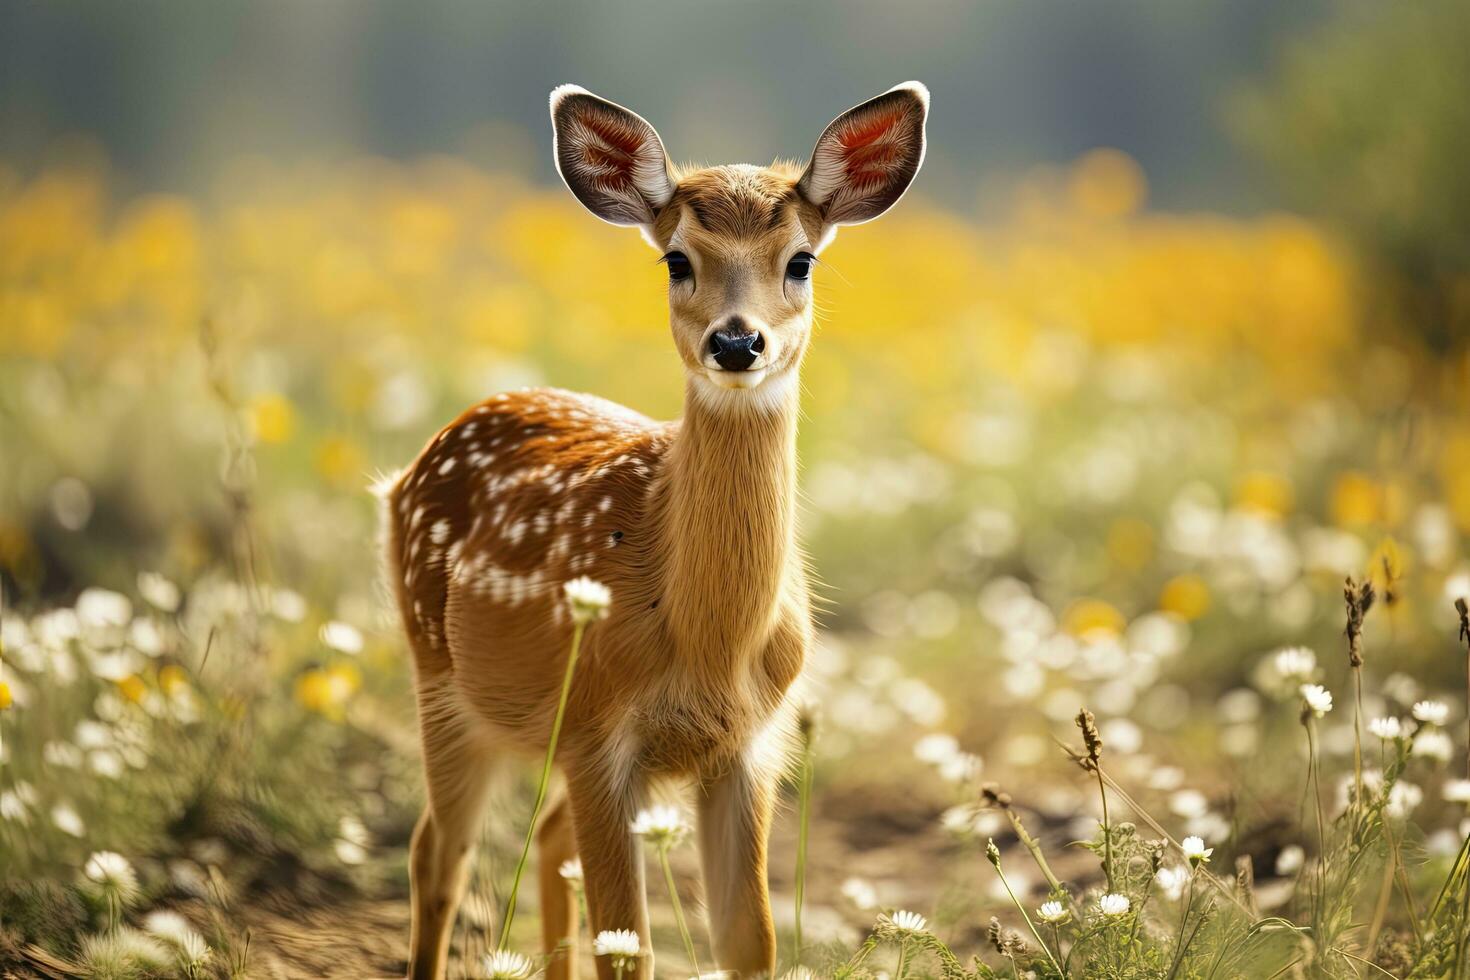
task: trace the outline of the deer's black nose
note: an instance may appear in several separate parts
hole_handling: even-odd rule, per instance
[[[765,348],[764,340],[759,332],[746,329],[742,324],[724,328],[713,333],[709,340],[709,352],[721,369],[731,371],[743,371],[749,368]]]

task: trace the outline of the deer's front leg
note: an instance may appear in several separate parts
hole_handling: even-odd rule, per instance
[[[767,876],[767,844],[778,778],[778,773],[741,760],[725,771],[703,782],[699,789],[699,838],[715,956],[719,968],[740,978],[775,974],[776,940],[769,899]]]
[[[641,788],[630,768],[616,771],[600,759],[582,762],[567,774],[577,850],[580,856],[592,935],[609,930],[635,930],[645,954],[639,959],[637,970],[624,970],[622,980],[652,980],[653,966],[649,933],[641,843],[631,829]],[[596,957],[598,980],[613,980],[615,975],[609,957]]]

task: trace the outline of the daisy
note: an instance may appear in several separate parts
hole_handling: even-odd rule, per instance
[[[1066,921],[1069,916],[1069,910],[1059,901],[1053,900],[1043,903],[1037,910],[1038,917],[1044,922],[1055,925]]]
[[[607,930],[599,933],[594,940],[593,953],[597,956],[605,955],[611,957],[612,966],[619,971],[633,965],[633,960],[640,954],[640,943],[638,935],[630,930]]]
[[[1417,702],[1413,705],[1412,714],[1414,718],[1426,724],[1438,726],[1446,725],[1449,715],[1448,705],[1440,701],[1426,700]]]
[[[1381,739],[1388,741],[1398,739],[1403,733],[1403,725],[1398,717],[1378,717],[1369,721],[1369,728],[1370,732]]]
[[[1324,687],[1316,684],[1303,684],[1298,688],[1307,708],[1316,717],[1322,717],[1333,708],[1332,694]]]
[[[889,915],[880,917],[880,925],[886,925],[898,933],[910,935],[917,935],[927,933],[927,921],[925,917],[917,913],[905,910],[897,910]]]
[[[1316,655],[1311,649],[1304,647],[1289,647],[1281,650],[1275,654],[1273,661],[1277,673],[1285,680],[1306,682],[1311,680],[1316,670]]]
[[[88,879],[102,887],[103,890],[114,893],[122,898],[129,898],[138,892],[138,881],[134,870],[126,858],[114,852],[108,851],[99,851],[90,856],[84,867],[84,873]]]
[[[584,576],[566,582],[563,588],[575,623],[586,624],[598,619],[604,618],[611,603],[611,592],[607,586]]]
[[[1453,779],[1445,782],[1442,792],[1445,801],[1470,804],[1470,779]]]
[[[682,813],[676,807],[665,805],[657,805],[639,812],[631,827],[633,833],[658,846],[673,846],[683,839],[690,828]]]
[[[1447,733],[1438,729],[1431,729],[1419,733],[1413,742],[1411,752],[1413,756],[1443,763],[1450,760],[1454,751],[1454,743]]]
[[[1101,895],[1096,906],[1105,917],[1116,917],[1126,914],[1131,907],[1131,903],[1127,896],[1114,893]]]
[[[1181,846],[1185,857],[1192,864],[1208,863],[1214,848],[1206,848],[1202,838],[1198,836],[1188,836],[1182,841]]]
[[[533,966],[530,960],[522,954],[505,950],[499,950],[484,955],[481,959],[481,967],[484,974],[490,980],[524,980],[533,974]]]
[[[581,882],[583,879],[583,868],[580,858],[575,858],[563,862],[559,867],[559,874],[564,880],[575,882]]]

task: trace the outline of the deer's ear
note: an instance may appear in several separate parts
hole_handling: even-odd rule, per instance
[[[842,114],[827,127],[817,142],[810,161],[796,187],[808,201],[820,208],[829,226],[870,221],[891,207],[902,196],[919,170],[925,151],[925,124],[930,97],[926,86],[911,80]]]
[[[674,185],[663,144],[653,127],[637,114],[574,85],[562,85],[551,92],[550,109],[554,132],[554,154],[558,171],[573,194],[595,215],[613,224],[647,226],[673,195]]]

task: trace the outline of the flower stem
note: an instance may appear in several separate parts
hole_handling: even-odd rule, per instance
[[[497,945],[498,950],[506,950],[516,909],[518,890],[533,842],[540,814],[547,795],[556,749],[567,706],[572,679],[579,655],[586,623],[576,622],[573,629],[570,651],[536,796],[521,853],[513,877],[501,930]]]
[[[1001,881],[1010,899],[1022,916],[1035,940],[1046,954],[1053,967],[1061,976],[1066,977],[1067,974],[1039,933],[1026,910],[1014,893],[998,861],[994,865]],[[1060,946],[1058,942],[1058,953],[1060,953]]]
[[[1100,766],[1094,766],[1100,792],[1102,809],[1102,825],[1105,849],[1104,860],[1104,870],[1109,893],[1115,890],[1114,882],[1111,837],[1111,830],[1108,812],[1107,794]]]
[[[696,976],[701,974],[696,955],[693,942],[684,917],[668,855],[668,843],[658,846],[658,854],[667,886],[676,923],[691,966]]]
[[[798,807],[799,823],[794,890],[794,944],[793,959],[796,966],[802,963],[802,917],[806,879],[811,798],[813,777],[813,764],[811,743],[809,738],[804,746],[798,793]]]
[[[894,980],[903,980],[906,964],[909,944],[906,939],[901,941],[898,961],[895,969]]]

